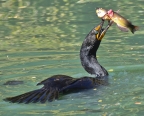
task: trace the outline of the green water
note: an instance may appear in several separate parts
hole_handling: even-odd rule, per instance
[[[28,115],[39,116],[43,115],[46,116],[77,116],[81,115],[90,116],[143,116],[144,112],[144,45],[143,28],[144,22],[144,4],[143,0],[132,1],[132,0],[90,0],[17,0],[1,0],[0,3],[0,89],[0,116],[24,116]],[[64,96],[58,100],[50,103],[40,104],[41,103],[25,105],[27,104],[14,104],[3,101],[2,99],[9,96],[13,96],[32,90],[39,88],[36,84],[44,79],[56,74],[64,74],[77,78],[89,75],[82,67],[79,58],[79,50],[83,40],[89,31],[100,22],[95,13],[95,7],[102,7],[108,9],[120,10],[121,14],[132,21],[136,25],[140,26],[140,30],[133,34],[130,32],[121,32],[114,24],[109,30],[102,42],[97,54],[99,62],[108,70],[110,75],[109,79],[110,85],[105,87],[102,87],[96,90],[90,90],[86,92],[73,93]],[[24,81],[24,84],[18,85],[4,85],[2,84],[10,80],[17,80]]]

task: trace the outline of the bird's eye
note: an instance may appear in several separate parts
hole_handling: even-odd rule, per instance
[[[98,32],[97,30],[94,30],[94,33],[95,35],[99,33]]]

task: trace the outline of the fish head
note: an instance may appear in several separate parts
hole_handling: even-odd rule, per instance
[[[97,8],[96,11],[97,16],[100,18],[104,17],[106,15],[107,11],[105,9],[101,8]]]

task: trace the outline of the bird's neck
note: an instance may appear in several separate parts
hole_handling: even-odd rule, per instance
[[[102,67],[97,60],[96,55],[96,53],[98,49],[101,42],[101,40],[97,40],[96,37],[95,33],[96,33],[94,29],[92,29],[86,37],[84,41],[83,42],[80,52],[80,56],[81,62],[83,67],[88,73],[93,74],[97,76],[104,77],[104,76],[108,76],[108,73],[105,68]]]

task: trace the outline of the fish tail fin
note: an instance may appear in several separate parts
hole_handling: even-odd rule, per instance
[[[135,31],[139,30],[139,26],[133,26],[133,28],[131,28],[131,32],[134,34]]]
[[[14,97],[9,97],[4,99],[4,101],[8,101],[14,103],[26,103],[26,104],[30,103],[34,103],[38,102],[45,103],[47,101],[51,102],[52,101],[55,99],[58,99],[59,92],[57,88],[53,88],[47,89],[44,88],[40,89],[28,92]]]

